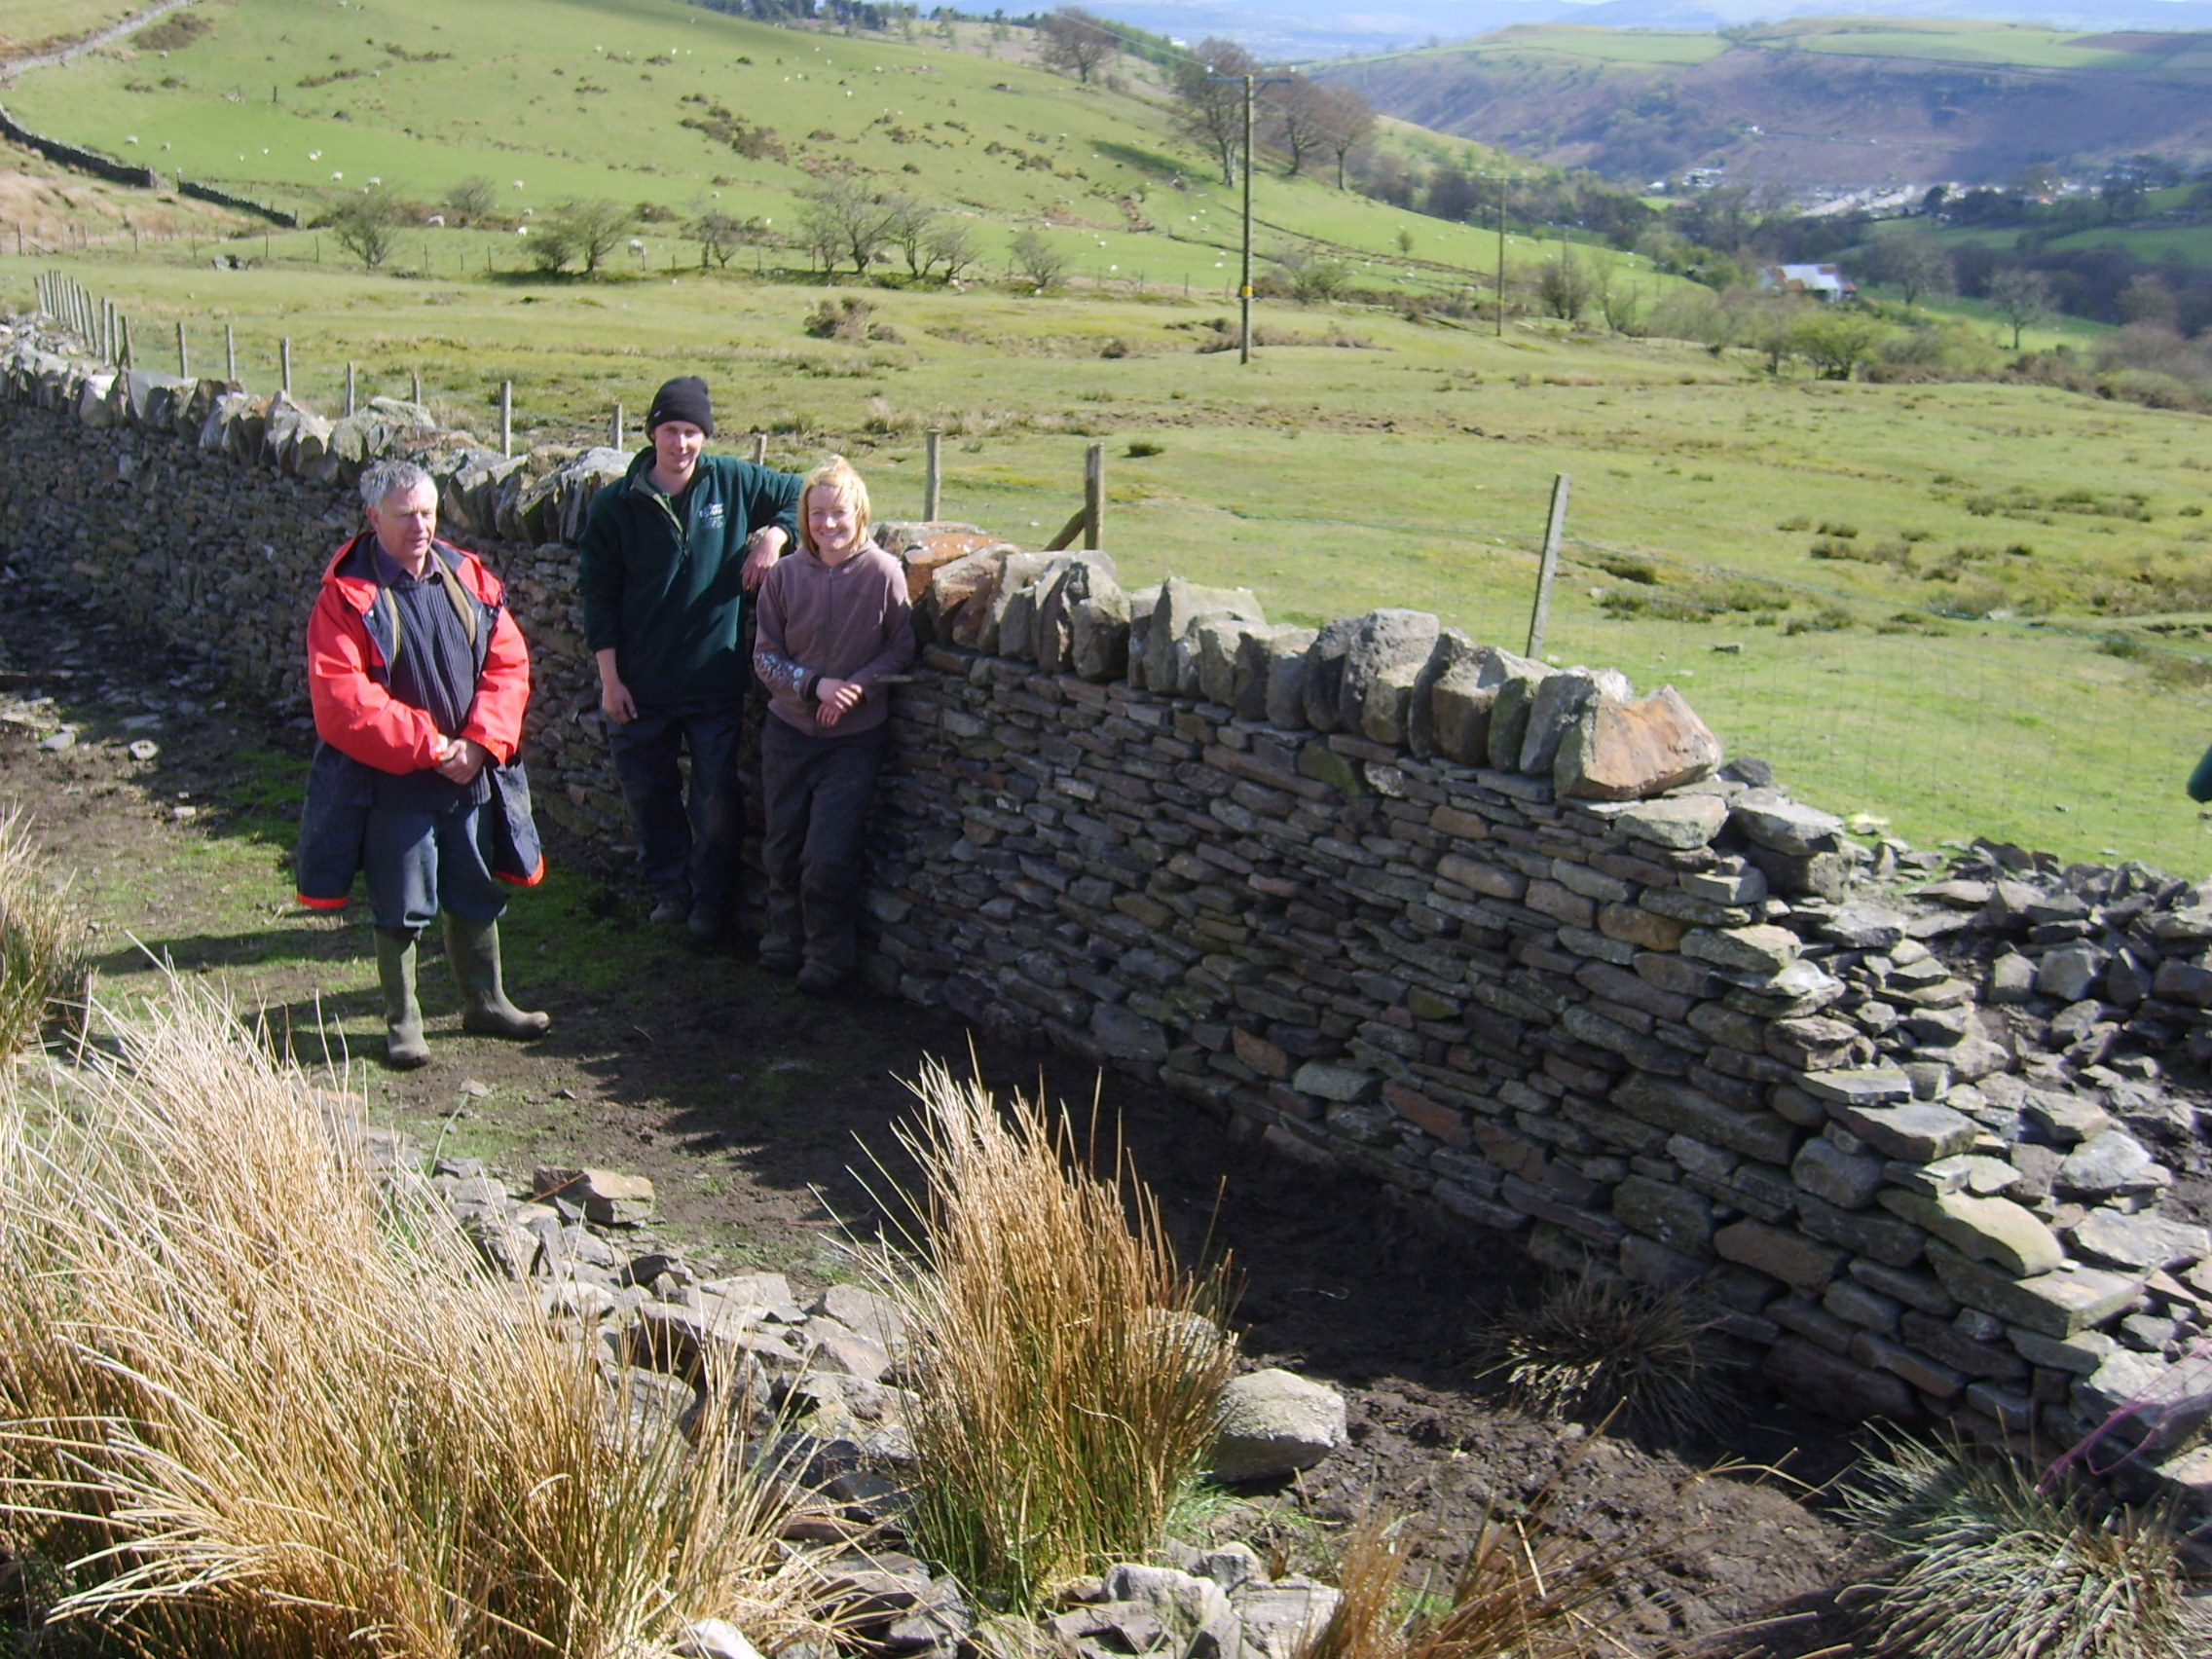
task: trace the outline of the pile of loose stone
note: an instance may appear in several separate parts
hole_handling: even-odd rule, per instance
[[[904,1421],[913,1397],[898,1375],[905,1345],[904,1319],[894,1302],[854,1284],[835,1284],[802,1304],[782,1273],[751,1272],[704,1279],[647,1231],[655,1197],[650,1180],[607,1169],[540,1166],[527,1183],[510,1186],[474,1159],[427,1159],[405,1134],[372,1129],[364,1137],[379,1179],[433,1195],[472,1238],[488,1270],[526,1289],[559,1327],[594,1346],[609,1400],[641,1433],[697,1433],[705,1410],[734,1411],[753,1464],[784,1486],[793,1507],[785,1537],[823,1551],[824,1607],[850,1627],[853,1649],[902,1659],[953,1659],[957,1653],[1018,1656],[1056,1642],[1091,1659],[1173,1649],[1219,1659],[1288,1659],[1328,1621],[1339,1592],[1306,1577],[1270,1578],[1253,1550],[1238,1543],[1208,1551],[1173,1543],[1155,1563],[1127,1563],[1066,1588],[1039,1622],[994,1617],[910,1551],[903,1527],[914,1456]],[[1267,1481],[1312,1465],[1346,1441],[1345,1400],[1331,1388],[1272,1369],[1236,1378],[1223,1404],[1212,1468],[1223,1481]],[[701,1626],[688,1647],[705,1659],[742,1659],[750,1651],[727,1626]],[[710,1396],[706,1378],[732,1379]]]

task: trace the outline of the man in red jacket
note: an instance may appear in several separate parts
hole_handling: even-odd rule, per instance
[[[530,686],[528,647],[504,605],[502,587],[471,555],[436,540],[436,486],[411,461],[379,461],[363,472],[360,491],[371,530],[339,549],[328,568],[308,629],[308,678],[318,739],[299,850],[300,897],[313,908],[343,907],[356,868],[365,868],[391,1065],[408,1069],[429,1061],[416,989],[417,939],[442,912],[448,955],[463,994],[465,1030],[509,1038],[532,1039],[549,1030],[549,1015],[517,1010],[502,990],[498,923],[507,901],[502,881],[529,886],[543,874],[525,787],[503,787],[499,768],[516,756]]]

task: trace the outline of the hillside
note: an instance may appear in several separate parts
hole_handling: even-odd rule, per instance
[[[2037,162],[2093,165],[2147,151],[2197,166],[2212,159],[2212,35],[2135,32],[2083,35],[2037,27],[1906,18],[1822,18],[1711,34],[1562,24],[1516,25],[1466,43],[1319,67],[1318,76],[1357,86],[1378,108],[1411,122],[1623,179],[1647,180],[1690,166],[1725,164],[1732,177],[1834,186],[1944,181],[1997,182]]]
[[[641,258],[653,267],[700,256],[679,229],[706,211],[751,221],[771,240],[797,225],[798,193],[843,176],[907,192],[967,222],[981,270],[997,273],[1015,230],[1038,230],[1081,277],[1219,291],[1235,280],[1237,198],[1173,129],[1172,111],[1132,70],[1118,90],[1051,74],[1026,60],[1025,34],[963,25],[949,45],[934,31],[855,36],[765,26],[667,0],[557,0],[454,8],[426,0],[202,0],[181,14],[206,24],[189,44],[163,52],[125,47],[22,76],[7,94],[8,109],[35,129],[310,216],[378,179],[424,205],[402,257],[514,267],[528,245],[512,232],[570,196],[645,204]],[[1478,229],[1418,220],[1412,259],[1398,238],[1410,215],[1320,179],[1317,164],[1297,179],[1266,167],[1255,192],[1262,257],[1309,238],[1364,258],[1353,273],[1362,283],[1454,289],[1493,262],[1493,242]],[[504,249],[428,234],[427,211],[470,176],[494,182]],[[1459,140],[1421,138],[1480,170],[1488,153]]]

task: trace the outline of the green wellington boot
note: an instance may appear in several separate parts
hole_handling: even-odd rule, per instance
[[[550,1029],[550,1015],[542,1012],[523,1012],[514,1007],[503,991],[498,922],[473,922],[449,914],[443,917],[448,957],[462,993],[464,1029],[468,1032],[525,1041],[545,1035]]]
[[[373,929],[387,1030],[387,1062],[396,1069],[416,1069],[428,1063],[431,1057],[424,1039],[422,1014],[417,995],[417,943],[414,934]]]

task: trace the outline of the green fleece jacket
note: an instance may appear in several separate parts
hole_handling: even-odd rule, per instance
[[[623,480],[603,490],[592,502],[581,540],[580,582],[588,649],[615,649],[617,673],[641,709],[733,699],[748,688],[749,666],[739,633],[744,598],[740,577],[748,539],[757,530],[775,524],[795,539],[801,477],[728,457],[701,456],[689,486],[674,498],[651,488],[645,477],[655,458],[649,447],[637,457]]]

